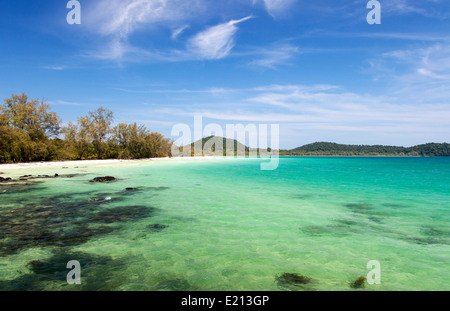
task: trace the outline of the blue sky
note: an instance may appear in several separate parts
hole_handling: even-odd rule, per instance
[[[369,25],[366,20],[368,0],[220,0],[81,0],[81,25],[69,25],[66,21],[66,0],[15,0],[1,3],[0,16],[0,94],[4,99],[22,91],[32,98],[44,99],[65,122],[73,121],[100,106],[114,110],[116,122],[138,122],[169,137],[173,125],[179,123],[192,124],[194,115],[202,115],[204,124],[251,123],[280,124],[280,144],[282,148],[292,148],[316,141],[329,141],[354,144],[384,144],[408,146],[429,142],[450,142],[450,2],[443,0],[381,0],[381,25]]]

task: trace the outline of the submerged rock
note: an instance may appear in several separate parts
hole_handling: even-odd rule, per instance
[[[88,202],[95,203],[100,203],[107,202],[112,200],[112,197],[102,197],[104,198],[99,198],[89,199]]]
[[[170,189],[170,187],[166,187],[162,186],[160,187],[148,187],[149,190],[161,191]]]
[[[27,248],[38,247],[57,246],[61,247],[82,244],[97,236],[109,233],[116,229],[115,227],[99,226],[101,227],[93,227],[89,225],[93,216],[98,208],[99,203],[81,202],[70,202],[70,197],[65,196],[46,198],[41,202],[26,205],[22,207],[3,211],[0,215],[0,256],[15,254]],[[52,202],[48,205],[43,205]]]
[[[365,287],[365,283],[366,279],[365,277],[359,277],[357,280],[350,282],[350,287],[353,288],[363,288]]]
[[[12,178],[6,177],[7,178],[0,177],[0,182],[7,182],[12,181]]]
[[[121,262],[117,262],[108,256],[103,256],[80,252],[58,252],[49,258],[44,260],[35,260],[28,263],[27,267],[31,272],[12,280],[0,281],[0,289],[4,291],[31,291],[54,290],[60,290],[63,288],[78,290],[100,290],[104,289],[105,281],[109,281],[109,279],[104,280],[104,275],[110,275],[104,271],[112,265],[116,266],[121,264]],[[76,260],[80,262],[82,273],[82,284],[74,288],[73,285],[68,285],[67,280],[67,272],[68,274],[67,263],[72,260]]]
[[[310,284],[312,281],[312,279],[306,276],[294,273],[284,273],[281,275],[276,277],[276,279],[278,286],[289,289],[295,289],[302,288],[306,285]]]
[[[44,275],[48,278],[54,279],[58,279],[62,281],[66,280],[68,270],[66,266],[69,261],[74,260],[79,261],[82,269],[90,268],[91,266],[106,265],[112,260],[109,256],[104,256],[94,255],[82,252],[59,252],[47,260],[37,260],[29,262],[27,266],[33,273],[38,274]]]
[[[135,191],[139,190],[139,188],[135,188],[129,187],[124,190],[129,191]]]
[[[150,224],[152,225],[148,225],[147,228],[151,230],[151,231],[158,232],[163,230],[168,227],[169,227],[168,225],[156,224]]]
[[[113,208],[100,212],[93,217],[93,220],[97,222],[105,223],[124,222],[132,220],[141,219],[141,218],[150,216],[155,209],[144,206],[127,206],[125,207],[119,207]]]
[[[104,177],[97,177],[91,180],[90,182],[113,182],[119,180],[112,176],[106,176]]]
[[[352,203],[350,204],[345,204],[345,207],[356,210],[366,210],[371,208],[370,206],[365,204]]]

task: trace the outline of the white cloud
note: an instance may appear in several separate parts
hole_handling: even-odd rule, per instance
[[[425,92],[424,98],[430,98],[430,102],[424,103],[421,97],[410,93],[410,89],[396,90],[379,95],[367,94],[349,91],[334,85],[311,85],[279,84],[248,88],[227,89],[217,94],[211,93],[209,89],[201,90],[171,90],[167,92],[183,92],[182,101],[190,104],[180,106],[180,103],[166,106],[156,110],[152,109],[142,113],[158,114],[160,120],[180,120],[180,122],[190,122],[196,114],[204,117],[204,124],[211,122],[223,125],[230,123],[271,123],[280,124],[282,144],[292,144],[292,147],[318,140],[335,141],[345,143],[412,145],[428,142],[448,142],[450,130],[450,102],[437,100],[422,88],[417,92]]]
[[[413,102],[425,104],[432,103],[448,103],[448,98],[450,98],[450,45],[438,43],[425,48],[421,48],[398,50],[386,53],[378,60],[373,60],[375,71],[381,78],[389,79],[393,94],[400,97],[407,102]]]
[[[273,69],[278,65],[287,63],[295,54],[299,52],[299,48],[295,46],[283,44],[279,46],[273,47],[266,49],[259,49],[258,54],[262,54],[262,57],[249,63],[250,65],[254,65],[268,68]]]
[[[260,1],[258,2],[263,1],[265,7],[267,11],[272,17],[276,17],[278,15],[287,11],[292,5],[296,0],[254,0],[254,3]]]
[[[220,59],[226,57],[230,52],[234,45],[234,36],[238,29],[237,24],[252,18],[251,16],[248,16],[239,20],[232,20],[228,22],[211,27],[199,33],[188,41],[188,48],[192,53],[196,54],[205,59]]]
[[[68,67],[64,66],[45,66],[47,67],[42,67],[45,69],[57,71],[61,71],[66,69]]]
[[[172,32],[172,39],[176,39],[182,32],[190,27],[189,25],[185,25],[183,26],[182,26],[176,29]]]
[[[94,9],[90,10],[92,15],[86,20],[91,21],[91,27],[102,34],[118,36],[125,38],[138,28],[144,25],[171,24],[181,22],[203,12],[203,1],[199,0],[186,1],[182,0],[102,0],[96,4]]]

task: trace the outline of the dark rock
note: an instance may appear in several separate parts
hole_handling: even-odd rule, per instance
[[[6,177],[7,178],[0,177],[0,182],[8,182],[12,180],[12,178]]]
[[[370,206],[365,204],[356,204],[352,203],[350,204],[346,204],[345,207],[356,210],[365,210],[370,209]]]
[[[0,256],[14,254],[28,248],[37,247],[58,246],[62,247],[82,244],[97,236],[109,233],[116,229],[115,227],[102,226],[98,227],[93,227],[90,225],[92,217],[98,208],[98,203],[94,204],[86,201],[78,202],[70,202],[70,197],[64,196],[56,197],[46,198],[41,202],[33,204],[29,204],[22,207],[4,211],[0,216],[0,241]],[[42,206],[44,203],[51,204]]]
[[[129,191],[135,191],[140,189],[138,188],[133,188],[129,187],[124,190]]]
[[[148,225],[147,228],[155,232],[158,232],[163,230],[168,227],[170,226],[159,224],[150,224],[152,225]]]
[[[19,177],[19,180],[23,181],[31,179],[41,179],[54,178],[59,177],[59,174],[54,174],[53,176],[47,175],[39,175],[35,176],[31,175],[24,175]]]
[[[160,191],[162,191],[170,189],[170,187],[166,187],[163,186],[159,187],[148,187],[149,190]]]
[[[104,223],[125,222],[127,221],[139,219],[150,216],[155,209],[143,206],[128,206],[126,207],[119,207],[113,208],[100,212],[92,218],[94,221]]]
[[[111,182],[119,180],[114,177],[110,176],[106,176],[104,177],[97,177],[91,180],[90,182]]]
[[[301,288],[306,285],[311,283],[312,279],[306,276],[301,275],[294,273],[284,273],[281,275],[276,277],[276,279],[278,286],[285,288],[292,289],[296,289],[299,287]]]
[[[112,265],[117,265],[112,258],[105,256],[93,255],[81,252],[61,252],[46,260],[37,260],[29,262],[27,266],[32,272],[21,276],[13,280],[0,281],[0,286],[1,290],[12,291],[42,291],[53,285],[56,288],[60,289],[64,287],[70,288],[66,281],[68,270],[66,264],[72,260],[76,260],[80,262],[83,280],[90,284],[95,284],[103,270]],[[97,290],[102,288],[97,285],[97,287],[91,288],[86,288],[86,290]],[[81,290],[85,290],[84,285],[81,285]]]
[[[74,246],[86,243],[94,237],[104,235],[112,232],[117,228],[105,226],[101,226],[97,228],[87,228],[83,226],[80,226],[70,231],[65,233],[61,236],[53,244],[60,246]]]
[[[366,279],[365,277],[359,277],[358,279],[352,282],[350,282],[350,287],[353,288],[363,288],[365,287],[365,283]]]

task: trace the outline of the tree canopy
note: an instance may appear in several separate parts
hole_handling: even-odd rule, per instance
[[[20,94],[4,100],[4,104],[0,106],[0,163],[60,160],[105,159],[112,159],[116,158],[127,159],[159,157],[165,157],[170,156],[172,141],[155,132],[151,132],[143,125],[121,123],[113,127],[114,113],[104,107],[100,107],[84,116],[79,117],[76,123],[70,122],[61,127],[61,120],[56,113],[50,111],[50,106],[41,101],[29,100],[25,94]]]

